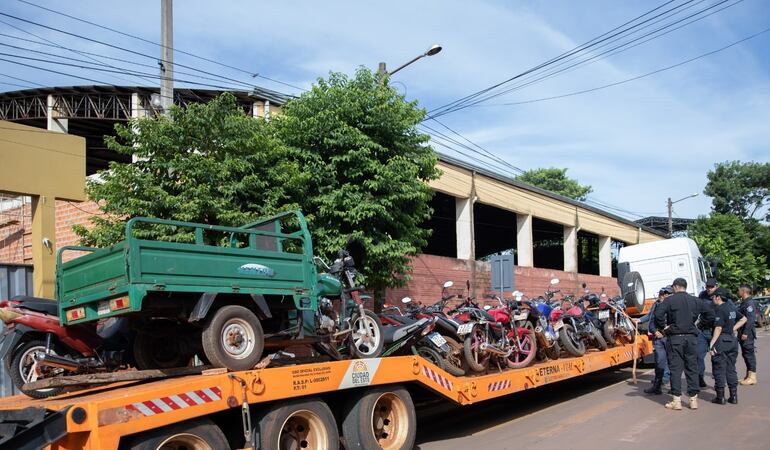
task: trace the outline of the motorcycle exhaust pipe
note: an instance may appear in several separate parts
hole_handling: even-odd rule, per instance
[[[59,368],[74,372],[81,370],[82,366],[75,361],[67,358],[40,352],[35,355],[36,362],[41,366],[48,367]]]
[[[507,357],[510,355],[511,351],[505,351],[493,345],[483,343],[480,345],[480,349],[485,352],[493,354],[498,356]]]

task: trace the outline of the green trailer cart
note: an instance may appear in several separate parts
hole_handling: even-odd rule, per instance
[[[359,293],[362,288],[348,285],[355,276],[352,258],[342,252],[329,273],[318,274],[314,261],[312,239],[304,217],[300,211],[290,211],[240,227],[229,227],[136,217],[126,221],[126,240],[107,248],[63,247],[57,254],[56,294],[61,322],[65,325],[97,321],[115,316],[127,318],[136,333],[133,351],[139,368],[159,368],[177,366],[196,355],[216,366],[236,370],[252,369],[260,359],[265,346],[282,347],[295,343],[309,343],[334,355],[341,348],[346,348],[343,339],[365,336],[365,346],[349,346],[348,351],[355,357],[377,357],[382,348],[381,325],[373,313],[363,309]],[[357,304],[357,308],[343,308],[334,329],[318,330],[317,323],[325,321],[318,304],[321,297],[340,297],[342,305]],[[188,233],[191,242],[172,242],[148,238],[148,230],[168,227],[175,233]],[[70,250],[86,253],[65,263],[61,257]]]

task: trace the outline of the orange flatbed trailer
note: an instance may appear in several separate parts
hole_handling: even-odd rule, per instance
[[[412,445],[416,422],[412,400],[398,401],[405,391],[403,387],[416,383],[460,405],[472,404],[628,363],[651,352],[653,347],[645,337],[639,337],[635,353],[634,344],[612,347],[604,351],[590,350],[583,356],[548,360],[528,367],[484,375],[455,377],[418,356],[409,356],[313,363],[236,372],[193,375],[141,383],[131,382],[115,384],[38,400],[19,395],[0,399],[0,428],[26,412],[29,423],[20,425],[0,442],[0,449],[42,448],[102,450],[124,448],[132,441],[141,448],[161,448],[138,445],[161,441],[166,429],[170,437],[183,436],[184,424],[190,424],[191,429],[200,429],[201,421],[216,416],[205,425],[222,424],[223,414],[230,413],[224,420],[241,422],[236,437],[230,429],[227,443],[235,448],[274,447],[264,442],[280,442],[273,436],[293,423],[304,423],[304,427],[325,425],[307,414],[308,402],[323,402],[326,395],[338,395],[352,408],[334,408],[343,414],[359,413],[362,407],[380,408],[384,405],[394,410],[385,423],[391,437],[382,431],[383,425],[361,424],[359,434],[376,436],[380,448],[400,448],[400,441]],[[341,439],[346,448],[369,448],[367,439],[350,431],[351,419],[344,419]],[[325,433],[311,435],[306,429],[308,448],[327,448],[316,441]],[[195,446],[193,441],[187,442],[187,448],[219,448],[213,444]],[[247,432],[260,435],[250,442],[244,437]],[[328,433],[339,442],[338,431],[329,429]],[[372,391],[379,396],[373,401],[365,401]],[[292,416],[291,405],[297,405],[298,415]],[[275,430],[266,428],[280,418]],[[364,412],[371,418],[374,412]],[[257,423],[251,424],[252,416]]]

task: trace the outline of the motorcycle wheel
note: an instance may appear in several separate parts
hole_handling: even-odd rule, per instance
[[[577,337],[577,335],[571,324],[567,324],[565,323],[559,331],[559,339],[562,345],[567,351],[569,353],[574,356],[583,356],[586,350],[585,343]]]
[[[450,348],[450,354],[445,358],[446,364],[446,371],[455,376],[464,376],[466,372],[464,367],[463,350],[463,345],[451,337],[444,336]]]
[[[608,347],[607,342],[597,328],[593,326],[592,331],[593,340],[595,345],[600,351],[605,351]]]
[[[520,340],[521,348],[513,351],[507,360],[508,367],[514,369],[526,367],[532,363],[537,353],[537,345],[534,327],[533,328],[530,322],[523,328],[526,328],[528,333],[521,337]]]
[[[603,323],[602,332],[603,336],[607,344],[614,346],[615,342],[614,333],[614,327],[608,320]]]
[[[419,356],[437,366],[441,369],[447,371],[445,361],[441,354],[437,351],[432,348],[424,346],[421,346],[416,349],[418,356]]]
[[[352,331],[349,341],[349,352],[353,358],[374,358],[378,357],[382,354],[384,345],[383,332],[382,333],[383,326],[378,316],[369,310],[364,310],[365,315],[361,316],[355,313],[351,318],[351,322]],[[366,339],[366,330],[371,335]]]
[[[44,341],[40,340],[30,340],[17,349],[7,361],[10,361],[7,366],[10,377],[14,386],[27,396],[38,399],[41,399],[58,395],[63,392],[64,388],[62,387],[34,390],[23,389],[24,384],[30,382],[36,381],[40,378],[36,371],[37,363],[33,357],[34,353],[40,351],[45,351],[46,346]],[[53,354],[58,354],[54,350]]]
[[[486,332],[477,325],[466,337],[464,341],[464,357],[470,370],[474,372],[483,372],[487,370],[490,360],[490,355],[482,351],[480,347],[487,339]]]

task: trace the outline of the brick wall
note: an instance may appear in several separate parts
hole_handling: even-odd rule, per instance
[[[31,264],[32,257],[31,244],[31,206],[28,202],[16,208],[11,208],[4,210],[0,216],[0,263],[21,264]]]
[[[386,292],[386,299],[388,303],[400,304],[400,299],[407,296],[429,305],[440,299],[443,283],[447,281],[453,281],[454,285],[449,291],[459,295],[466,286],[466,280],[471,280],[472,262],[466,260],[429,255],[421,255],[413,259],[412,279],[406,288],[391,289]],[[558,287],[564,294],[581,294],[583,281],[592,292],[599,292],[603,286],[608,295],[619,295],[619,288],[615,278],[571,273],[556,270],[524,267],[516,266],[514,270],[515,289],[530,297],[542,295],[550,285],[550,280],[557,277],[560,281]],[[491,284],[490,263],[476,261],[476,278],[472,285],[475,290],[475,295],[480,299],[484,294],[491,293]]]

